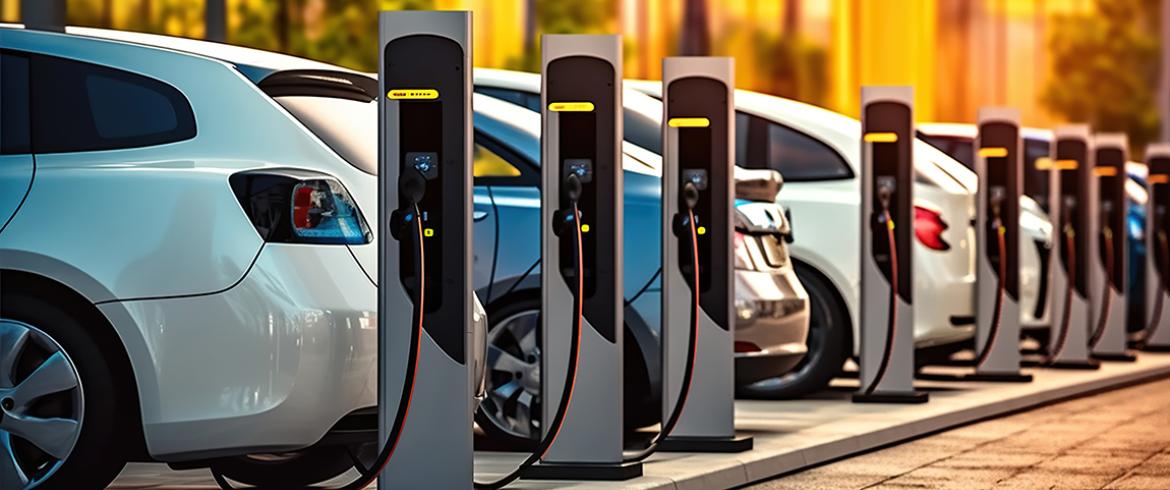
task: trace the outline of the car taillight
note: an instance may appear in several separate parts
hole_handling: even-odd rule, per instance
[[[266,242],[325,244],[361,244],[370,243],[372,235],[355,202],[346,189],[335,179],[318,173],[295,170],[265,170],[233,174],[229,180],[241,205],[258,232]]]
[[[734,341],[734,353],[746,353],[761,352],[762,350],[760,347],[753,343],[744,341]]]
[[[925,246],[933,250],[945,251],[950,249],[950,245],[943,239],[942,234],[949,226],[942,218],[939,212],[918,206],[914,207],[914,229],[917,239]]]

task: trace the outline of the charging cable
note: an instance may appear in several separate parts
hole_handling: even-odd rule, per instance
[[[697,203],[699,195],[697,187],[692,182],[687,182],[684,187],[684,199],[687,209],[687,218],[692,256],[692,303],[690,323],[690,334],[688,342],[688,351],[682,385],[672,411],[663,423],[659,432],[651,440],[645,449],[625,455],[622,461],[626,463],[643,461],[656,452],[661,443],[674,429],[681,418],[692,385],[697,347],[697,341],[700,313],[700,265],[694,208]]]
[[[996,295],[991,323],[987,340],[983,349],[979,352],[975,364],[977,371],[987,361],[993,350],[1002,321],[1002,310],[1005,293],[1006,269],[1006,228],[1002,222],[998,203],[991,207],[994,215],[993,226],[997,233],[998,275],[996,283]]]
[[[1099,316],[1096,328],[1090,340],[1089,344],[1092,348],[1096,348],[1103,335],[1106,328],[1111,305],[1112,288],[1111,288],[1114,272],[1114,261],[1113,236],[1111,228],[1105,227],[1102,231],[1106,270],[1105,280],[1103,281],[1102,300],[1102,310]]]
[[[1075,237],[1075,231],[1069,223],[1064,227],[1065,243],[1065,252],[1069,272],[1066,292],[1061,319],[1061,327],[1058,338],[1053,350],[1048,359],[1049,363],[1055,360],[1063,351],[1066,344],[1069,330],[1072,298],[1077,278],[1077,273]]]
[[[1168,251],[1168,247],[1166,232],[1160,230],[1157,235],[1158,239],[1161,264],[1162,264],[1161,271],[1155,271],[1159,273],[1159,288],[1151,315],[1150,321],[1143,340],[1147,341],[1154,336],[1161,322],[1159,321],[1162,314],[1164,299],[1167,294],[1167,275],[1170,271],[1167,266],[1170,261],[1170,251]]]
[[[474,482],[474,489],[491,490],[499,489],[518,479],[524,471],[542,459],[554,443],[563,425],[572,398],[578,366],[583,317],[584,270],[583,263],[583,246],[581,216],[578,207],[578,201],[581,191],[581,183],[577,175],[571,173],[566,177],[565,186],[571,204],[572,218],[575,227],[577,268],[577,285],[574,297],[574,305],[575,315],[572,324],[570,355],[562,395],[555,414],[548,431],[537,447],[515,470],[493,482]]]
[[[890,186],[879,186],[879,201],[882,208],[881,213],[882,220],[886,225],[889,254],[890,280],[889,311],[888,318],[887,335],[880,364],[874,379],[864,391],[866,395],[872,394],[877,388],[886,374],[891,358],[897,331],[898,315],[898,289],[899,289],[897,252],[896,247],[895,224],[890,213],[890,201],[893,190]]]

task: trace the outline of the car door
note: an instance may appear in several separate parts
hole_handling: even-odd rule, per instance
[[[473,164],[475,178],[476,200],[476,250],[493,250],[490,263],[484,265],[488,270],[483,272],[477,271],[475,276],[490,278],[490,284],[494,285],[502,280],[521,276],[530,271],[540,256],[539,215],[539,176],[533,166],[519,154],[486,134],[476,131]],[[489,303],[504,293],[503,288],[488,287],[483,293],[484,302]],[[477,289],[484,285],[477,280]]]
[[[35,173],[35,163],[31,148],[31,119],[29,107],[29,58],[16,52],[2,51],[0,55],[0,125],[0,234],[2,234],[21,206],[30,190]]]

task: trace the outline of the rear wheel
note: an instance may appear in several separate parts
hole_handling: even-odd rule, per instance
[[[525,299],[508,304],[491,313],[487,338],[486,383],[486,396],[476,412],[475,420],[491,440],[508,448],[529,449],[535,447],[536,439],[541,432],[540,324],[541,320],[539,300]]]
[[[833,288],[822,276],[806,266],[797,263],[795,268],[797,275],[809,296],[810,310],[810,322],[807,340],[808,353],[791,371],[781,376],[764,380],[741,387],[736,390],[740,396],[752,398],[782,399],[800,397],[826,388],[833,377],[839,374],[845,361],[851,353],[850,319],[845,305]]]
[[[280,453],[253,454],[220,460],[212,464],[212,470],[232,480],[254,486],[266,488],[302,488],[338,477],[355,466],[355,459],[368,464],[378,448],[374,443],[358,447],[336,445],[324,446],[315,446],[299,451]]]
[[[50,304],[43,295],[3,291],[0,321],[0,489],[39,488],[102,488],[116,477],[126,462],[125,434],[129,433],[130,408],[118,405],[125,402],[97,340],[89,335],[84,316]]]

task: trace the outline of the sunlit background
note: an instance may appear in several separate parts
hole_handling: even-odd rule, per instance
[[[473,9],[476,66],[534,70],[538,68],[540,33],[620,33],[625,36],[625,74],[631,78],[659,78],[661,56],[684,54],[734,55],[738,87],[793,98],[857,116],[859,86],[871,84],[902,84],[915,86],[917,120],[971,122],[982,105],[1008,105],[1020,108],[1026,125],[1048,126],[1065,121],[1089,121],[1099,130],[1126,131],[1137,148],[1158,137],[1159,113],[1156,101],[1159,79],[1159,7],[1163,0],[220,0],[226,2],[226,42],[285,52],[368,71],[376,71],[376,11],[383,9]],[[205,0],[68,0],[68,23],[200,38],[205,34]],[[20,0],[0,0],[0,18],[8,22],[20,20]]]

